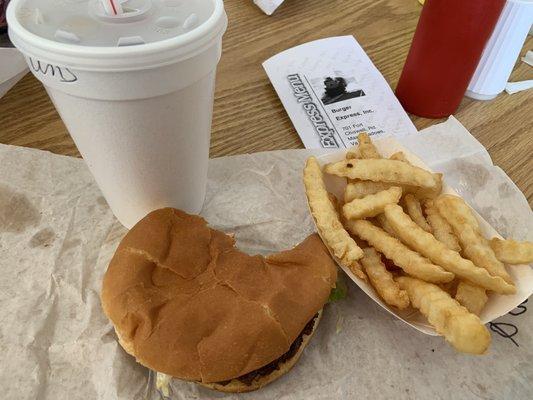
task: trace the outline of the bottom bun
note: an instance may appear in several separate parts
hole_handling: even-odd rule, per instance
[[[314,324],[312,330],[309,334],[302,337],[302,341],[296,353],[289,359],[279,363],[278,368],[267,375],[257,377],[249,384],[244,383],[237,378],[230,381],[226,384],[216,383],[209,383],[195,382],[198,384],[208,388],[222,392],[233,393],[238,393],[254,391],[263,387],[274,381],[290,371],[300,358],[305,348],[314,334],[322,316],[322,310],[320,310],[314,320]]]

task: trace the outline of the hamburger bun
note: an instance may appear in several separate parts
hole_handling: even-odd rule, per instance
[[[258,377],[249,383],[245,383],[238,379],[233,379],[227,383],[200,383],[201,385],[217,391],[239,393],[253,391],[259,389],[276,380],[291,370],[292,368],[297,362],[314,334],[322,316],[322,310],[317,313],[317,317],[313,321],[313,326],[311,332],[306,335],[302,335],[302,341],[297,350],[291,357],[276,364],[276,369],[269,373]]]
[[[201,217],[187,214],[178,210],[167,208],[152,212],[131,229],[120,243],[104,277],[101,298],[103,309],[113,324],[122,347],[141,364],[156,371],[184,380],[193,381],[218,390],[236,392],[254,390],[276,379],[290,369],[296,362],[312,334],[302,335],[304,330],[326,303],[331,290],[335,285],[337,269],[318,235],[314,234],[293,249],[266,257],[248,255],[235,248],[233,239],[222,232],[209,228]],[[301,343],[295,354],[277,364],[277,368],[266,375],[259,375],[245,386],[233,381],[264,367],[286,354],[300,337]],[[312,329],[318,324],[318,318],[314,318]]]

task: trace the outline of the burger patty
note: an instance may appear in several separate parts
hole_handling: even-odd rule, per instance
[[[305,326],[299,335],[294,341],[288,351],[277,359],[266,365],[258,369],[236,378],[234,378],[247,385],[251,385],[253,381],[257,378],[268,375],[279,368],[279,365],[292,358],[298,351],[301,346],[304,337],[312,333],[316,319],[318,316],[318,312]],[[231,380],[219,382],[217,383],[223,386],[229,384]]]

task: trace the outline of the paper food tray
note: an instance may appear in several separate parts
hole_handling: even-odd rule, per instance
[[[482,322],[487,323],[513,310],[533,293],[533,270],[527,265],[507,265],[508,270],[516,286],[517,292],[513,295],[501,295],[490,292],[488,301],[480,315]],[[370,297],[383,308],[396,317],[419,331],[429,335],[439,335],[434,329],[417,310],[410,308],[403,310],[394,309],[383,302],[370,284],[355,276],[349,269],[342,266],[335,257],[333,257],[346,274]],[[388,157],[401,150],[411,164],[429,170],[422,160],[410,152],[393,138],[386,138],[374,141],[375,146],[384,157]],[[336,195],[338,199],[343,199],[346,180],[332,175],[324,174],[324,180],[328,191]],[[321,166],[344,159],[347,150],[321,155],[317,159]],[[488,238],[496,237],[503,238],[474,210],[484,236]],[[458,195],[454,189],[447,185],[445,175],[444,177],[442,193]]]

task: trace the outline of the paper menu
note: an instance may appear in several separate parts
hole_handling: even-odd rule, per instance
[[[375,137],[400,136],[417,132],[415,127],[399,103],[387,82],[371,61],[353,36],[340,36],[310,42],[287,50],[274,56],[262,64],[306,148],[346,148],[357,144],[357,134],[364,131]]]

